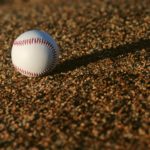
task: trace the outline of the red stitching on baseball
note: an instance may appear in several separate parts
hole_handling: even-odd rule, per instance
[[[52,50],[53,60],[49,68],[45,69],[43,72],[39,73],[33,73],[26,70],[21,69],[21,68],[16,66],[13,64],[16,69],[24,74],[28,76],[35,77],[44,75],[46,72],[49,72],[54,69],[55,66],[58,60],[57,59],[57,53],[55,49],[51,43],[46,40],[39,38],[30,38],[32,39],[21,40],[23,41],[19,40],[20,41],[15,40],[13,44],[13,45],[20,46],[26,45],[37,44],[45,45],[50,49]]]
[[[13,64],[16,69],[17,70],[23,74],[28,76],[31,77],[36,77],[43,76],[45,73],[50,71],[52,69],[50,68],[49,68],[40,73],[36,73],[27,71],[28,70],[23,70],[22,68],[18,67]]]

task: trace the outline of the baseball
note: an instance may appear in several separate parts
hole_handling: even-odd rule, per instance
[[[35,77],[42,76],[53,70],[58,62],[59,53],[59,49],[56,43],[50,35],[45,32],[36,30],[30,30],[20,35],[14,42],[12,48],[11,54],[12,62],[17,71],[18,71],[22,74],[31,77]]]

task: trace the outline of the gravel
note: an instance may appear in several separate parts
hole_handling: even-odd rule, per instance
[[[119,0],[113,1],[105,0],[101,1],[97,0],[75,0],[77,1],[54,0],[50,1],[46,0],[16,1],[3,0],[0,4],[0,104],[0,149],[15,150],[23,150],[27,149],[31,150],[46,149],[84,150],[115,149],[121,150],[124,149],[129,149],[145,150],[150,149],[150,57],[150,13],[149,0],[131,0],[123,1]],[[13,41],[21,33],[31,29],[38,29],[43,30],[51,34],[58,44],[61,52],[60,59],[60,63],[52,73],[46,76],[37,78],[29,78],[18,73],[12,65],[10,53]]]

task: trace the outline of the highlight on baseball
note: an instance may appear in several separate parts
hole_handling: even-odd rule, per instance
[[[11,56],[13,65],[16,69],[18,71],[22,74],[27,76],[30,77],[36,77],[45,75],[52,71],[54,69],[58,62],[59,52],[59,48],[58,46],[52,37],[47,33],[42,31],[36,30],[32,30],[25,32],[22,34],[14,41],[11,52]]]

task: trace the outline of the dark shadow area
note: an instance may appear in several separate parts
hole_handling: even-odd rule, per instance
[[[116,48],[104,49],[100,51],[95,52],[90,54],[68,60],[64,61],[61,65],[60,63],[53,72],[52,74],[56,74],[63,73],[74,70],[75,69],[79,67],[88,65],[90,63],[95,62],[99,60],[102,60],[108,58],[113,59],[119,56],[125,56],[129,53],[136,53],[134,52],[139,51],[143,48],[147,48],[150,47],[150,41],[149,39],[145,40],[142,40],[142,39],[134,43],[119,46]]]
[[[8,2],[10,1],[8,0],[0,0],[0,5],[3,4],[7,3]]]

